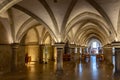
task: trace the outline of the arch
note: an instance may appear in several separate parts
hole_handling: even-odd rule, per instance
[[[101,36],[100,35],[95,33],[94,34],[90,33],[92,34],[89,34],[87,38],[82,39],[83,43],[86,45],[87,45],[88,41],[92,38],[94,37],[98,39],[98,41],[99,39],[102,44],[103,45],[107,43],[104,41],[107,41],[103,39],[105,38]]]
[[[36,28],[33,28],[29,29],[29,30],[26,34],[25,43],[25,45],[27,40],[28,44],[30,43],[31,45],[31,43],[34,44],[39,44],[39,36],[37,31]],[[34,34],[34,36],[29,35],[31,34]]]
[[[99,33],[101,32],[95,29],[91,30],[92,29],[88,29],[84,31],[79,35],[78,39],[74,39],[76,40],[80,42],[82,42],[80,43],[86,45],[86,43],[91,37],[95,37],[99,39],[104,45],[105,43],[104,42],[108,41],[105,36],[101,33]],[[106,39],[106,40],[105,41],[105,39]]]
[[[64,18],[63,21],[61,28],[61,32],[64,33],[65,26],[72,11],[74,7],[78,0],[72,0],[67,10]]]
[[[117,34],[114,27],[113,26],[113,25],[110,19],[107,14],[101,6],[94,0],[85,0],[92,5],[103,17],[109,26],[112,30],[112,32],[116,37]]]
[[[18,5],[14,5],[13,7],[31,16],[41,24],[45,27],[46,27],[46,28],[50,33],[51,34],[52,34],[55,40],[55,41],[59,41],[58,40],[55,34],[54,33],[46,23],[41,19],[28,10]]]
[[[88,41],[87,45],[88,49],[88,50],[90,54],[99,54],[99,50],[102,48],[102,45],[100,41],[98,40],[100,39],[92,38]],[[94,44],[95,42],[95,46]],[[95,51],[95,52],[94,53],[94,51]]]
[[[57,21],[54,14],[52,10],[48,4],[45,0],[39,0],[39,3],[40,1],[49,14],[52,20],[54,25],[57,26],[54,28],[58,31],[59,31]]]
[[[70,44],[71,43],[72,43],[71,39],[69,35],[68,34],[66,38],[65,36],[64,42],[66,43],[68,40]]]
[[[77,33],[78,32],[79,33],[74,34],[77,35],[73,38],[76,40],[76,39],[82,32],[83,31],[87,30],[85,31],[89,30],[92,30],[93,28],[94,32],[98,31],[99,32],[103,34],[101,35],[108,36],[109,36],[107,32],[103,29],[102,30],[99,26],[95,25],[87,25],[86,23],[85,27],[84,25],[82,29],[78,29]]]
[[[38,44],[39,42],[39,38],[40,40],[38,30],[37,31],[36,26],[34,29],[36,33],[38,40]]]
[[[44,41],[48,38],[46,37],[50,37],[50,34],[47,32],[46,32],[42,40],[42,43],[46,43]],[[50,43],[51,43],[51,42],[50,41]]]
[[[98,28],[96,28],[96,25],[88,25],[86,26],[80,30],[78,32],[75,36],[74,38],[74,42],[76,42],[76,40],[80,37],[81,38],[85,38],[83,37],[82,36],[89,33],[95,34],[93,33],[98,34],[102,37],[103,36],[104,36],[103,40],[105,37],[109,37],[110,36],[106,34],[108,33],[103,32],[103,30],[101,30]]]
[[[40,23],[36,24],[25,29],[25,28],[27,25],[28,24],[35,19],[31,18],[29,18],[28,20],[23,23],[23,24],[19,29],[16,36],[19,43],[20,41],[24,35],[25,35],[28,30],[35,27],[36,26],[42,25]],[[54,36],[52,36],[54,40],[55,39],[57,39],[55,37],[52,32],[48,32],[52,35]],[[48,28],[47,30],[49,31]],[[24,29],[24,33],[23,31]],[[45,28],[46,28],[46,27],[45,26]]]
[[[66,31],[66,35],[73,27],[75,27],[76,24],[84,23],[80,25],[81,27],[87,23],[90,22],[97,24],[104,28],[106,30],[110,32],[112,32],[108,26],[105,22],[103,18],[100,16],[94,13],[88,12],[84,12],[78,15],[70,21],[67,25],[65,31]]]
[[[81,37],[83,36],[83,38],[81,38],[82,41],[86,43],[88,39],[92,37],[97,37],[100,41],[101,39],[102,44],[104,41],[108,41],[104,39],[107,38],[103,35],[98,34],[99,32],[98,30],[97,32],[91,31],[93,32],[87,31],[89,32],[85,31]],[[86,34],[85,35],[85,33],[86,33]]]
[[[87,43],[89,47],[91,45],[93,41],[95,41],[101,44],[100,45],[102,48],[102,44],[101,41],[97,38],[94,37],[94,38],[89,39],[89,41]]]
[[[17,33],[16,36],[17,40],[19,38],[20,34],[24,29],[27,24],[28,24],[33,20],[35,19],[32,18],[27,19],[23,24],[22,24]],[[39,25],[38,23],[37,25]]]

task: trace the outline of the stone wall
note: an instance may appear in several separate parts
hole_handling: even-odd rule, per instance
[[[11,68],[11,54],[12,56],[11,52],[12,54],[11,45],[0,45],[0,74],[1,74],[5,73],[10,72]]]
[[[20,45],[18,49],[18,54],[17,52],[18,56],[17,54],[18,59],[17,57],[18,61],[18,70],[21,70],[19,71],[24,70],[25,64],[25,46]]]

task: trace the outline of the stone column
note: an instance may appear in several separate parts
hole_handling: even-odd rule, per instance
[[[85,46],[81,46],[82,50],[82,53],[80,54],[85,54]]]
[[[51,61],[55,61],[54,54],[54,46],[51,46],[50,51],[51,49],[50,53],[51,51]]]
[[[17,60],[18,56],[17,57],[19,45],[18,43],[13,43],[12,46],[12,56],[11,60],[12,58],[11,63],[11,71],[16,71],[18,66],[18,58]]]
[[[39,63],[43,63],[43,45],[39,45]]]
[[[120,48],[115,48],[115,71],[116,73],[120,73]]]
[[[108,44],[103,47],[104,50],[103,51],[105,59],[106,60],[108,64],[112,64],[112,59],[113,61],[112,56],[113,58],[112,49],[112,45],[110,44]]]
[[[70,44],[69,48],[70,46],[70,53],[75,53],[75,46],[77,45],[73,44]]]
[[[57,50],[57,60],[56,69],[56,73],[59,73],[57,74],[62,73],[63,73],[63,54],[64,50],[63,52],[64,48],[64,43],[56,43],[55,46]]]
[[[119,77],[120,73],[120,42],[113,42],[112,45],[114,46],[115,50],[115,75],[118,75]]]
[[[74,59],[75,61],[80,59],[80,50],[79,46],[75,46],[75,50]]]
[[[71,60],[74,60],[75,54],[75,49],[76,45],[74,44],[70,44],[70,50]]]
[[[81,54],[80,53],[80,47],[78,45],[77,49],[77,53]]]

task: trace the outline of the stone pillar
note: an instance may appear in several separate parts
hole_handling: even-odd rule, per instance
[[[113,61],[112,56],[113,58],[112,49],[112,45],[108,44],[109,45],[105,45],[104,48],[103,52],[104,54],[105,60],[106,60],[108,64],[112,64],[112,59]]]
[[[116,73],[120,73],[120,48],[115,48],[115,71]]]
[[[77,45],[73,44],[71,44],[69,45],[70,49],[70,53],[75,53],[75,46]]]
[[[77,49],[77,53],[81,54],[80,53],[80,47],[78,45]]]
[[[44,63],[47,64],[48,62],[48,55],[49,51],[48,53],[49,49],[48,51],[48,45],[45,45],[44,48],[44,53],[43,51],[44,59]]]
[[[62,73],[63,73],[63,54],[64,50],[63,52],[64,48],[64,43],[56,43],[55,46],[57,50],[57,60],[56,69],[56,73],[59,73],[57,74]]]
[[[51,46],[50,50],[51,56],[51,61],[55,61],[54,54],[54,46]]]
[[[81,46],[82,50],[82,53],[80,54],[85,54],[85,46]]]
[[[12,56],[11,60],[12,58],[11,63],[11,71],[16,71],[18,66],[18,58],[17,60],[18,56],[17,57],[19,45],[18,43],[13,43],[12,46]]]
[[[43,45],[39,45],[39,63],[43,63]]]
[[[75,48],[74,59],[75,61],[80,59],[80,50],[79,46],[75,46]]]
[[[76,45],[74,44],[70,44],[70,50],[71,60],[74,60],[75,53],[75,49]]]
[[[115,50],[115,75],[118,75],[119,77],[120,73],[120,42],[113,42],[112,45],[114,46]]]

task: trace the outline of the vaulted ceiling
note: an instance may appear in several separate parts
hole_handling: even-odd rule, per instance
[[[7,36],[9,36],[8,40],[10,44],[11,43],[16,42],[20,42],[20,41],[24,35],[28,32],[28,30],[37,26],[39,26],[39,28],[36,28],[40,34],[41,31],[40,28],[43,29],[43,27],[48,31],[52,38],[55,42],[64,42],[68,40],[70,43],[74,43],[80,45],[85,45],[91,40],[94,38],[99,40],[103,45],[110,43],[114,41],[120,41],[120,0],[0,0],[0,21],[3,26],[7,32]],[[40,38],[43,33],[41,33],[40,35],[39,33],[39,38]]]

